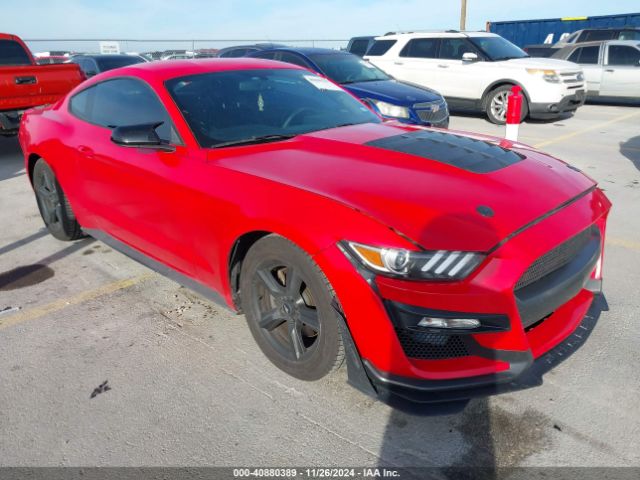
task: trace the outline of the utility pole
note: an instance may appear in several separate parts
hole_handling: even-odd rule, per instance
[[[467,0],[461,0],[461,4],[460,25],[460,30],[462,31],[466,30],[466,18],[467,4]]]

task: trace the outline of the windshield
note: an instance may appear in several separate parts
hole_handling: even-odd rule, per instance
[[[470,37],[469,40],[485,54],[490,60],[495,61],[505,60],[517,58],[524,58],[530,56],[518,47],[505,39],[501,37],[488,36],[486,37]]]
[[[380,118],[352,96],[328,80],[303,70],[266,69],[215,72],[176,78],[166,82],[166,86],[200,145],[205,148],[228,145],[246,140],[271,141],[284,137],[351,124],[380,123]]]
[[[96,58],[96,61],[99,67],[101,72],[123,67],[139,63],[143,63],[145,59],[135,56],[130,56],[124,55],[121,57],[114,57]]]
[[[346,54],[320,54],[316,55],[309,55],[309,57],[320,69],[322,73],[337,83],[343,84],[383,80],[388,80],[391,78],[381,70],[370,63],[354,55]]]

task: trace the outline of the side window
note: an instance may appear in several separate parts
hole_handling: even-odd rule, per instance
[[[608,65],[617,66],[640,66],[640,50],[630,46],[620,45],[610,45],[608,52]]]
[[[254,50],[249,49],[245,48],[236,48],[229,51],[225,52],[220,56],[223,58],[234,58],[243,57]]]
[[[400,57],[421,58],[437,58],[438,54],[438,48],[439,40],[435,38],[423,38],[421,39],[414,39],[410,40],[400,53]]]
[[[71,113],[82,120],[89,122],[92,122],[90,115],[92,109],[94,96],[96,88],[93,86],[82,91],[73,96],[70,100],[69,106]]]
[[[348,50],[349,51],[354,54],[362,57],[366,53],[369,43],[369,39],[359,39],[353,41]]]
[[[640,40],[640,30],[630,30],[626,31],[621,31],[618,37],[619,40]]]
[[[298,55],[292,53],[286,52],[281,52],[279,60],[288,63],[294,64],[305,68],[309,68],[309,66],[303,58]]]
[[[385,54],[396,42],[396,40],[375,40],[366,52],[366,56],[381,56]]]
[[[439,54],[439,58],[444,59],[450,59],[461,60],[464,53],[470,52],[478,54],[478,51],[464,39],[460,38],[450,38],[448,39],[441,39]]]
[[[577,48],[571,53],[567,59],[568,61],[576,63],[579,63],[579,58],[582,48]]]
[[[616,30],[595,30],[586,32],[585,41],[591,41],[608,40],[613,39],[618,36]]]
[[[162,123],[157,129],[158,134],[162,140],[172,143],[180,142],[167,111],[150,87],[141,81],[130,78],[119,78],[121,79],[108,80],[94,86],[73,97],[70,106],[72,112],[80,118],[89,122],[108,128],[149,123]],[[89,95],[86,101],[78,97],[86,91]]]
[[[583,47],[575,49],[571,55],[569,56],[568,61],[581,64],[598,64],[599,56],[599,46],[591,46],[587,47]]]
[[[252,55],[255,58],[259,58],[263,59],[274,60],[277,52],[259,52]]]

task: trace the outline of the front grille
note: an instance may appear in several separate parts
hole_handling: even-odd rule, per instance
[[[396,332],[403,349],[407,357],[419,359],[433,360],[462,357],[469,355],[466,346],[459,335],[446,335],[435,333],[414,331],[406,328],[396,327]]]
[[[412,105],[421,121],[428,122],[440,121],[446,117],[447,113],[447,107],[445,102],[437,101],[432,102],[427,102],[417,103]]]
[[[593,226],[566,241],[537,259],[525,272],[521,277],[515,287],[516,291],[537,281],[571,262],[587,244],[594,234]]]

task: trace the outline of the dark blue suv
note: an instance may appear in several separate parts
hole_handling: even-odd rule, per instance
[[[382,117],[395,119],[401,122],[447,128],[449,123],[449,114],[447,104],[443,97],[433,90],[397,81],[372,64],[348,52],[318,48],[295,48],[287,47],[269,49],[251,53],[250,57],[275,60],[299,65],[324,75],[372,106]]]

